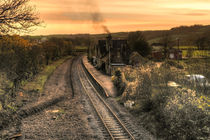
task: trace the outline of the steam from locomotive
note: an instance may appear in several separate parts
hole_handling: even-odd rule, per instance
[[[97,0],[86,0],[86,2],[88,6],[89,14],[90,14],[94,29],[96,30],[100,29],[101,31],[101,28],[104,32],[109,33],[110,33],[109,29],[108,28],[104,23],[105,23],[105,21],[101,13],[98,5]]]

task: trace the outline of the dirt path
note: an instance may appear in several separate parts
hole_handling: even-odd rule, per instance
[[[47,81],[43,92],[40,97],[34,96],[31,97],[30,101],[35,101],[30,103],[29,103],[20,110],[16,115],[13,120],[18,118],[17,123],[6,130],[1,132],[0,133],[5,133],[6,138],[10,138],[17,134],[22,136],[15,139],[22,140],[60,140],[79,139],[83,140],[98,139],[105,139],[107,133],[103,126],[100,122],[98,117],[95,112],[80,82],[78,74],[78,65],[81,65],[77,58],[73,63],[72,68],[72,78],[74,90],[74,97],[73,97],[70,80],[71,62],[74,60],[68,60],[56,69],[49,79]],[[115,101],[111,99],[107,99],[108,102],[121,117],[129,127],[131,129],[142,139],[151,139],[149,134],[146,133],[142,128],[138,127],[131,121],[133,118],[126,114],[130,114],[128,112],[123,110]]]
[[[61,96],[65,97],[61,101],[47,108],[40,112],[26,118],[21,121],[20,131],[23,136],[19,139],[26,140],[32,139],[35,140],[40,140],[75,139],[95,139],[98,137],[93,135],[93,133],[89,127],[88,122],[89,111],[87,107],[85,109],[86,103],[82,96],[78,96],[79,92],[76,92],[74,98],[72,98],[72,93],[71,88],[69,83],[70,81],[70,68],[71,60],[68,60],[58,68],[57,68],[53,74],[46,83],[44,92],[44,96],[40,97],[41,98],[40,102],[46,102],[54,98],[58,98]]]

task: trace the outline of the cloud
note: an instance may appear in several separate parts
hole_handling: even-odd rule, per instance
[[[69,33],[80,32],[95,32],[91,25],[91,21],[94,17],[94,13],[100,22],[105,21],[107,26],[113,31],[129,30],[140,29],[163,29],[170,28],[174,26],[194,24],[208,24],[210,15],[210,0],[187,0],[183,1],[179,0],[140,0],[105,0],[107,1],[101,0],[82,0],[31,0],[32,4],[36,5],[41,17],[45,22],[48,26],[43,30],[48,30],[48,32],[54,32],[50,30],[54,30],[56,32],[60,31],[61,33],[64,32],[69,31]],[[71,30],[66,30],[68,24]],[[73,28],[74,26],[78,31],[74,30]],[[42,32],[40,28],[38,32]],[[99,12],[100,16],[96,14]],[[78,28],[83,27],[85,28]]]
[[[184,15],[189,16],[205,16],[210,14],[204,13],[184,13],[182,14],[177,14],[179,15],[183,15],[186,16]]]

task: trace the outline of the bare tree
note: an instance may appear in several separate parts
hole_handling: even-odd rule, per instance
[[[38,25],[41,23],[33,7],[28,5],[29,0],[1,0],[0,3],[0,34],[5,34],[13,32],[24,32],[31,31],[32,29],[31,27]]]

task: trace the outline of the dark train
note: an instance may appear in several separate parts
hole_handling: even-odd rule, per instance
[[[92,61],[95,66],[99,69],[103,71],[108,74],[112,74],[113,70],[118,67],[127,65],[128,64],[130,51],[128,45],[127,40],[118,39],[114,40],[113,40],[111,35],[106,36],[106,40],[98,40],[97,44],[91,45],[89,48],[88,52],[88,56]]]

